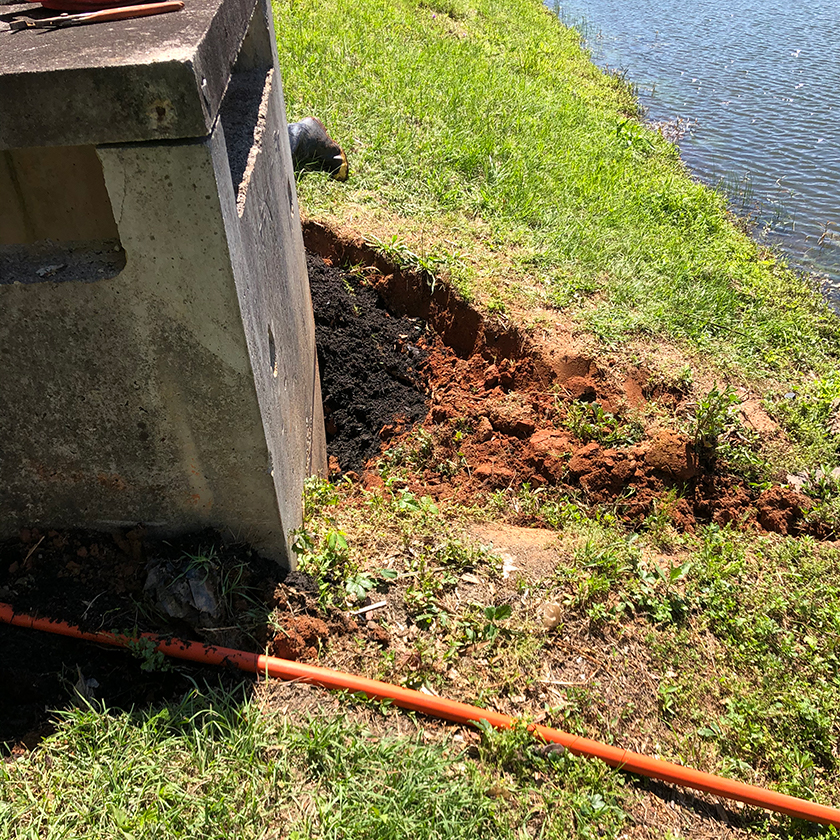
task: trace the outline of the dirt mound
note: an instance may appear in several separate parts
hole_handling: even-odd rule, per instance
[[[361,283],[359,277],[332,267],[316,256],[308,255],[307,263],[316,327],[316,337],[327,438],[330,453],[342,470],[360,471],[366,461],[379,454],[382,428],[399,429],[412,425],[426,416],[429,407],[423,371],[427,355],[424,340],[426,324],[418,318],[392,316],[375,289]]]

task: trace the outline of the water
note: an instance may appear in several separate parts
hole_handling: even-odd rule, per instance
[[[638,87],[639,97],[651,122],[681,119],[690,127],[679,143],[685,164],[704,182],[725,187],[736,210],[757,220],[757,235],[786,253],[788,263],[816,277],[834,309],[840,313],[840,66],[835,49],[840,28],[840,0],[813,0],[809,4],[785,0],[704,0],[678,3],[658,0],[548,0],[563,22],[580,29],[598,65],[620,71]]]

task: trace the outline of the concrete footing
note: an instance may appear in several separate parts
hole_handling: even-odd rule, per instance
[[[291,566],[290,532],[301,523],[301,490],[306,475],[325,471],[326,457],[312,314],[273,30],[265,0],[196,0],[191,12],[114,23],[146,60],[129,67],[107,50],[77,39],[96,26],[64,30],[88,61],[81,67],[44,66],[30,73],[15,73],[0,60],[0,306],[0,464],[0,540],[24,526],[102,528],[140,524],[163,535],[214,526]],[[43,129],[15,114],[14,75],[23,94],[39,95],[44,108],[63,83],[68,109],[91,110],[90,102],[76,101],[93,83],[120,98],[119,77],[141,98],[121,129],[109,121],[120,103],[102,102],[98,122],[88,112],[62,130],[55,114],[42,113]],[[170,36],[163,56],[147,49],[164,25]],[[215,37],[212,68],[203,57]],[[169,78],[161,84],[161,64],[170,65]],[[5,54],[7,33],[0,32],[0,55]],[[15,38],[39,38],[44,33],[21,32]]]

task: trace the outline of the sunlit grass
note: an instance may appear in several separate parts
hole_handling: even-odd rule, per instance
[[[458,253],[472,268],[478,299],[488,299],[493,285],[510,284],[522,304],[536,300],[562,308],[606,344],[620,347],[631,335],[645,334],[678,341],[713,356],[722,369],[795,378],[805,369],[827,370],[835,362],[840,332],[817,295],[759,249],[729,221],[722,197],[694,182],[684,170],[674,147],[635,119],[636,104],[626,83],[591,66],[575,35],[533,0],[461,0],[457,3],[372,0],[366,3],[305,0],[276,4],[277,33],[290,117],[318,113],[349,152],[353,174],[346,186],[307,176],[299,187],[309,213],[337,222],[390,223],[416,252]]]
[[[346,697],[347,714],[327,714],[292,722],[277,710],[263,710],[243,694],[210,690],[193,692],[181,701],[150,710],[127,713],[92,707],[62,713],[57,732],[32,753],[0,763],[0,838],[159,838],[240,838],[379,840],[472,840],[479,837],[518,838],[526,836],[565,837],[573,823],[594,830],[603,823],[615,838],[626,816],[615,804],[616,774],[603,766],[565,756],[557,766],[531,750],[538,745],[526,731],[497,736],[488,732],[478,761],[445,738],[385,734],[388,722],[379,720],[376,733],[352,717],[357,703]]]

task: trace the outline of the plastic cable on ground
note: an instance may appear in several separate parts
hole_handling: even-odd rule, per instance
[[[394,685],[308,664],[189,641],[162,638],[143,632],[142,637],[152,640],[160,652],[173,657],[199,663],[235,667],[241,670],[287,680],[305,682],[327,688],[361,693],[372,699],[390,700],[397,706],[453,722],[472,725],[484,719],[497,728],[511,728],[517,722],[514,718],[488,710]],[[690,788],[814,822],[840,827],[840,810],[629,751],[539,725],[532,725],[528,728],[539,739],[560,744],[574,754],[600,759],[613,767],[647,777]],[[124,646],[136,640],[108,633],[90,633],[63,622],[16,614],[10,605],[0,603],[0,621],[14,625],[111,645]]]

